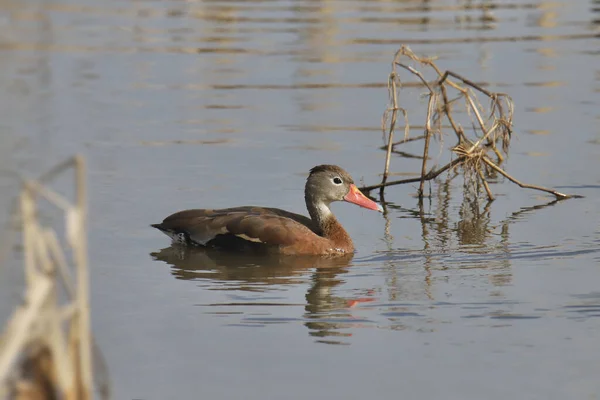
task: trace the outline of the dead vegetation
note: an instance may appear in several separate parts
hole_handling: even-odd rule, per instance
[[[462,174],[468,184],[475,188],[473,192],[477,195],[484,192],[490,202],[495,198],[488,181],[500,175],[521,187],[550,193],[559,200],[581,196],[562,193],[545,187],[523,183],[506,172],[501,166],[509,152],[511,137],[513,133],[513,102],[508,94],[489,91],[480,85],[454,72],[441,70],[435,63],[435,59],[416,56],[408,47],[403,46],[395,53],[388,81],[389,99],[390,103],[383,116],[382,127],[387,143],[382,149],[386,150],[385,166],[381,183],[362,187],[361,190],[368,191],[379,188],[382,199],[385,187],[400,184],[419,182],[418,197],[423,198],[425,182],[434,179],[446,171],[453,172],[455,176]],[[427,100],[423,135],[410,137],[410,128],[407,110],[400,106],[400,98],[404,81],[401,77],[401,72],[415,79],[427,89],[424,96]],[[391,156],[395,153],[404,156],[408,154],[397,150],[399,146],[418,140],[424,140],[422,156],[408,156],[422,159],[420,176],[401,180],[389,181]],[[428,162],[431,158],[430,149],[432,140],[447,141],[449,137],[455,139],[455,143],[450,147],[451,161],[444,166],[428,169]],[[404,124],[404,136],[400,141],[393,142],[399,113],[402,113]],[[479,99],[479,95],[487,98],[488,107],[483,106]],[[460,119],[468,116],[468,128],[463,127]],[[427,81],[425,74],[434,74],[434,79]]]
[[[93,399],[93,368],[94,363],[97,376],[104,375],[103,383],[98,383],[98,391],[101,398],[108,398],[110,394],[103,362],[94,344],[90,329],[89,288],[87,258],[85,165],[82,158],[75,157],[60,165],[38,180],[26,180],[19,199],[19,213],[22,237],[25,279],[26,286],[23,303],[15,309],[0,339],[0,398],[21,399]],[[41,224],[39,214],[39,203],[42,199],[62,210],[65,216],[65,240],[62,244],[56,231]],[[42,183],[68,169],[75,169],[76,200],[72,202]]]

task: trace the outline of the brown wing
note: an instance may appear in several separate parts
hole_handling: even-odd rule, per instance
[[[232,234],[250,241],[274,245],[290,245],[321,234],[312,220],[304,216],[273,208],[251,207],[238,207],[234,208],[212,210],[208,209],[198,209],[181,211],[166,218],[161,224],[152,225],[170,235],[183,233],[192,241],[204,246],[218,235]]]

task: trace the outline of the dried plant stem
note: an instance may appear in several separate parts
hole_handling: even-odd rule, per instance
[[[390,110],[392,111],[391,119],[388,131],[385,164],[381,185],[382,190],[379,196],[383,196],[383,191],[389,175],[389,168],[392,150],[393,150],[393,136],[397,120],[397,115],[398,111],[402,111],[404,116],[405,124],[405,140],[408,136],[410,128],[406,111],[398,106],[398,85],[400,81],[395,68],[394,63],[392,63],[392,71],[388,78],[388,89],[391,102],[391,107],[388,107],[384,113],[382,120],[382,128],[385,134],[385,128],[387,115]],[[396,52],[394,60],[401,55],[401,50]]]
[[[464,91],[464,89],[448,79],[449,75],[461,81],[467,85],[474,88],[487,96],[491,98],[494,97],[494,93],[490,92],[474,82],[452,71],[446,71],[441,75],[440,72],[436,67],[436,70],[441,77],[437,84],[443,84],[447,79],[449,84],[459,91]]]
[[[498,172],[521,187],[544,191],[562,199],[581,196],[570,195],[533,185],[524,184],[513,178],[498,166],[508,153],[512,131],[512,121],[514,110],[512,100],[507,94],[491,92],[475,82],[451,71],[442,71],[436,65],[433,58],[419,57],[406,46],[402,46],[395,54],[392,64],[392,71],[388,79],[388,84],[390,103],[384,114],[383,130],[387,133],[386,156],[382,181],[379,185],[366,186],[362,189],[368,191],[379,187],[381,196],[385,187],[404,183],[419,182],[418,196],[423,197],[425,181],[432,179],[449,168],[460,165],[464,174],[479,187],[483,186],[490,201],[495,199],[486,177],[493,171]],[[399,106],[399,91],[402,85],[399,71],[407,71],[428,90],[428,99],[423,136],[409,138],[407,111]],[[424,138],[420,177],[389,182],[391,155],[393,153],[410,156],[397,150],[394,146]],[[442,140],[443,134],[450,126],[458,142],[450,148],[456,159],[442,168],[426,172],[432,136],[438,137]],[[406,120],[404,140],[393,143],[393,136],[399,109],[403,111]],[[452,110],[453,106],[465,111],[472,129],[471,137],[465,132]],[[428,81],[422,72],[413,67],[413,62],[435,71],[435,80]],[[478,98],[483,95],[490,99],[490,108],[484,107]],[[390,128],[386,130],[386,115],[392,111]],[[493,153],[499,162],[494,163],[490,157]],[[475,195],[479,195],[482,191],[476,190]],[[502,147],[496,145],[501,141]],[[449,125],[442,120],[447,119]],[[409,62],[404,62],[405,57]],[[460,110],[456,114],[460,116]]]
[[[488,131],[483,120],[481,116],[478,108],[471,96],[470,97],[467,91],[465,94],[466,99],[470,106],[473,112],[475,113],[476,119],[483,134],[483,136],[477,141],[470,146],[472,147],[468,150],[468,154],[472,152],[482,143],[484,139],[487,139],[489,135],[493,132],[493,129]]]
[[[427,136],[425,135],[421,135],[419,136],[411,137],[403,139],[399,141],[393,143],[393,147],[394,146],[410,142],[423,139]],[[380,149],[386,149],[386,146],[384,146]]]
[[[425,143],[423,153],[423,158],[421,170],[421,179],[418,191],[419,197],[423,196],[423,191],[425,180],[428,155],[432,131],[431,127],[432,113],[436,99],[436,94],[422,74],[422,73],[416,70],[412,67],[399,62],[395,60],[393,65],[402,67],[418,77],[427,88],[429,91],[429,97],[426,121],[425,126]]]
[[[507,173],[501,168],[497,166],[494,162],[487,157],[483,156],[483,161],[494,170],[501,174],[512,182],[523,188],[532,189],[542,191],[549,193],[553,195],[558,199],[578,198],[582,198],[584,196],[576,195],[570,195],[558,192],[558,191],[535,185],[527,184],[521,182],[513,177]]]
[[[91,352],[92,347],[90,321],[89,288],[89,275],[87,253],[87,240],[78,240],[74,235],[70,238],[78,241],[74,246],[75,258],[75,262],[78,267],[77,282],[77,295],[76,300],[79,311],[77,315],[78,320],[76,325],[78,340],[76,344],[80,359],[80,367],[78,371],[80,375],[77,380],[83,393],[90,393],[93,387],[92,356]],[[76,236],[79,237],[86,234],[87,230],[86,218],[87,212],[87,187],[85,175],[86,166],[83,157],[77,155],[74,159],[75,171],[75,183],[77,190],[76,196],[77,214],[78,220]]]
[[[427,116],[426,126],[425,131],[425,143],[423,153],[423,158],[421,172],[421,180],[418,191],[419,197],[423,196],[423,191],[425,180],[426,171],[426,167],[428,156],[430,142],[432,133],[431,128],[431,114],[435,100],[434,92],[431,92],[429,98]]]
[[[383,184],[382,183],[374,185],[368,186],[364,186],[359,188],[361,191],[368,192],[375,189],[380,188],[384,186],[390,186],[418,182],[422,180],[427,181],[434,179],[441,174],[447,170],[460,164],[466,160],[467,156],[461,156],[442,167],[436,170],[432,170],[423,176],[401,180],[394,181],[390,181]]]
[[[477,171],[483,185],[486,191],[488,198],[490,202],[495,200],[495,198],[484,175],[480,165],[478,165]]]
[[[94,345],[90,330],[89,283],[87,260],[86,218],[87,212],[84,158],[75,157],[56,167],[37,181],[25,180],[20,199],[20,209],[23,237],[26,284],[25,302],[17,308],[7,325],[4,335],[0,339],[0,396],[14,386],[17,398],[31,398],[32,390],[42,394],[35,398],[63,398],[67,400],[93,399],[93,353]],[[67,250],[62,246],[54,230],[43,226],[39,220],[37,210],[40,197],[65,212]],[[75,170],[76,202],[70,201],[42,184],[68,168]],[[101,386],[101,398],[108,398],[111,393],[107,383]],[[70,272],[69,263],[74,267],[74,273]],[[42,371],[38,376],[33,371]]]
[[[462,129],[455,121],[452,115],[451,108],[451,103],[448,99],[447,90],[444,85],[440,85],[442,96],[444,103],[444,107],[443,112],[445,113],[448,120],[452,127],[452,128],[456,135],[459,143],[461,143],[467,140]]]
[[[393,153],[405,158],[412,158],[421,159],[423,158],[422,155],[418,155],[409,153],[407,152],[396,150],[393,149],[392,152]]]
[[[492,101],[492,107],[490,117],[492,117],[497,108],[501,119],[504,117],[504,110],[502,104],[499,99],[508,97],[508,95],[501,93],[493,93],[472,81],[458,74],[451,71],[446,71],[442,74],[435,64],[430,64],[441,77],[438,82],[444,94],[446,89],[443,83],[447,81],[455,89],[463,93],[470,105],[470,109],[475,112],[480,127],[484,133],[483,138],[473,145],[473,149],[479,145],[485,138],[498,158],[499,162],[503,161],[504,157],[498,150],[495,145],[495,140],[490,140],[489,135],[493,129],[487,132],[484,124],[479,112],[479,108],[474,104],[473,99],[469,96],[468,89],[463,88],[448,79],[449,75],[461,81],[466,85],[488,96]],[[512,115],[513,111],[511,105],[512,103],[509,99],[509,115]],[[450,115],[447,116],[454,128],[455,128]],[[509,149],[505,145],[505,153]],[[510,135],[510,126],[509,128],[509,137]]]
[[[385,167],[382,180],[382,185],[386,182],[388,177],[390,160],[393,144],[393,135],[395,128],[397,117],[398,108],[397,93],[396,80],[397,82],[396,76],[394,72],[392,72],[389,77],[388,83],[390,92],[390,96],[392,99],[392,113],[390,125],[388,133],[386,156],[385,163]]]

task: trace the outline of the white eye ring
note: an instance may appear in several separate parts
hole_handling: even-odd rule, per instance
[[[332,182],[336,185],[341,185],[343,183],[342,179],[338,177],[334,177],[333,179],[332,177]]]

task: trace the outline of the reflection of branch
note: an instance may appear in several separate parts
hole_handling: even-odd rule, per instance
[[[519,211],[514,212],[502,222],[510,222],[516,220],[522,215],[549,207],[553,206],[559,203],[561,200],[557,198],[547,203],[543,204],[526,207],[522,207]]]

